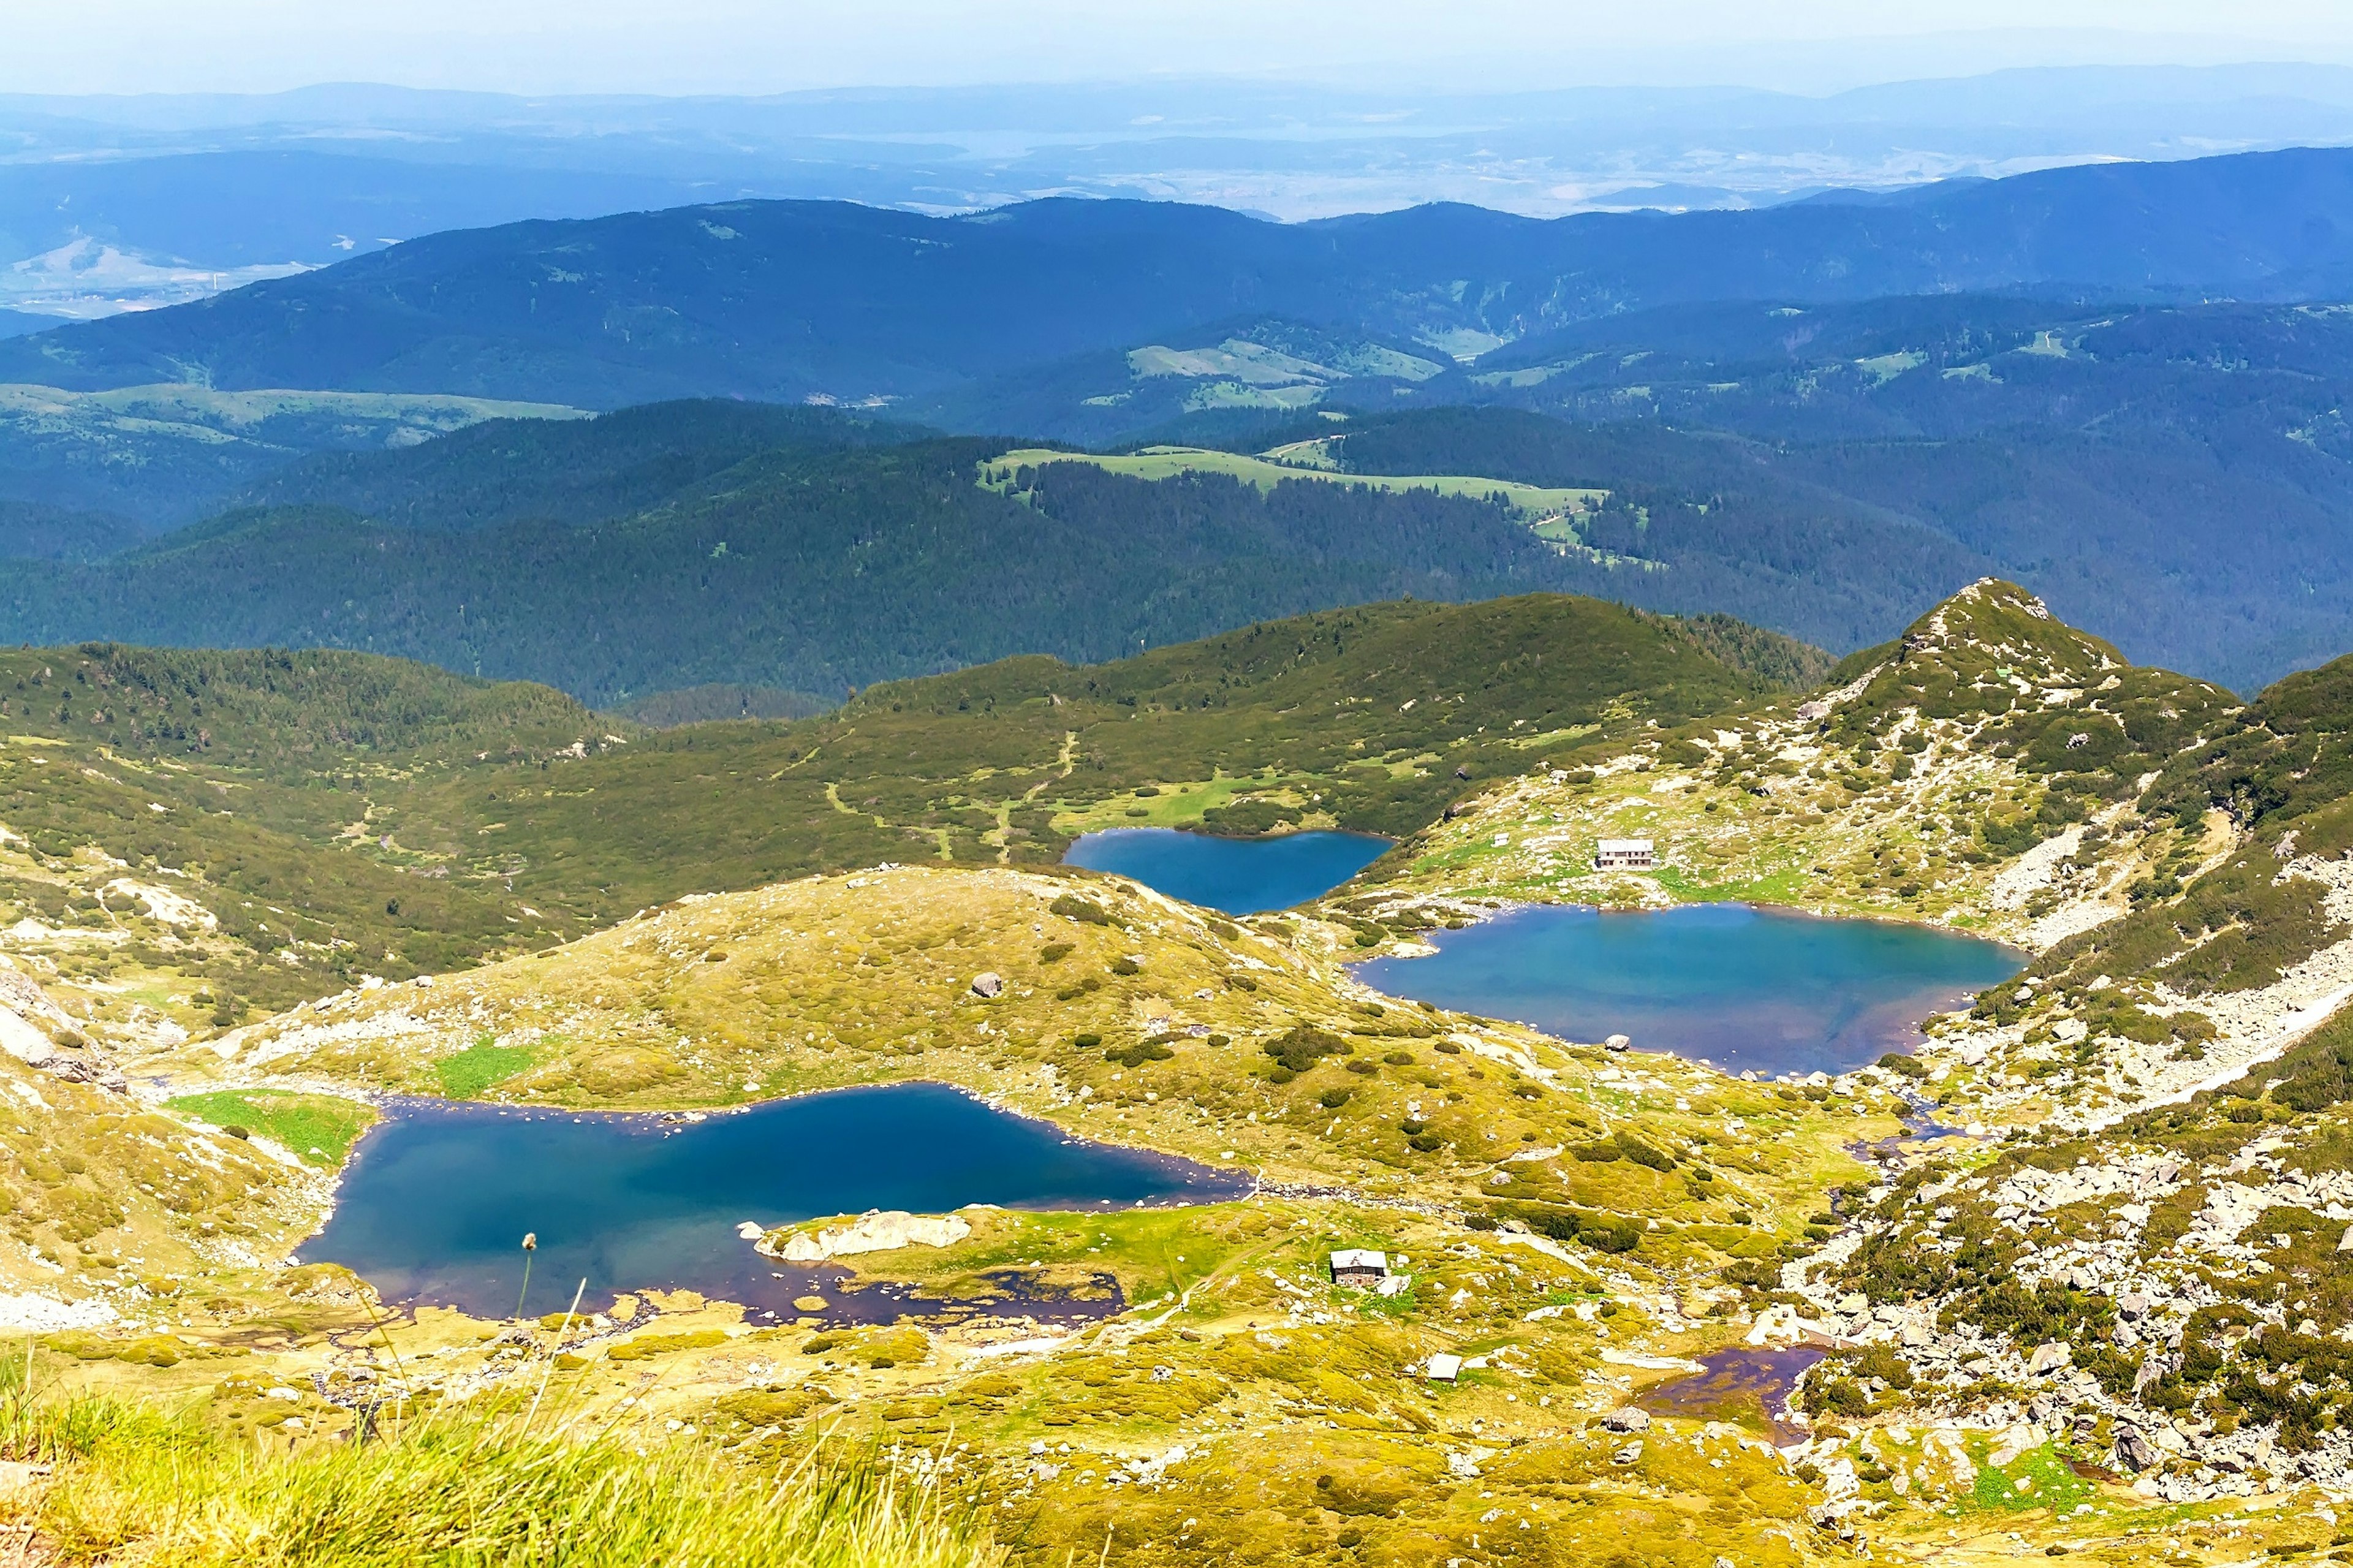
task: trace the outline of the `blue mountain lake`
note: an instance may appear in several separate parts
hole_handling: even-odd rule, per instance
[[[1313,831],[1255,838],[1235,838],[1164,828],[1129,828],[1086,834],[1072,843],[1063,858],[1065,864],[1119,874],[1187,902],[1236,915],[1286,909],[1321,896],[1350,879],[1391,847],[1391,840],[1362,834]]]
[[[563,1311],[585,1278],[584,1310],[600,1308],[621,1291],[685,1289],[789,1317],[793,1299],[823,1288],[837,1269],[794,1268],[758,1255],[736,1229],[877,1208],[938,1214],[978,1202],[1034,1210],[1219,1201],[1248,1194],[1250,1178],[1169,1157],[1071,1139],[1050,1124],[1007,1114],[944,1086],[919,1084],[827,1092],[705,1117],[584,1113],[424,1100],[395,1102],[355,1150],[328,1225],[298,1256],[348,1266],[392,1301],[454,1306],[494,1319],[514,1312],[522,1284],[522,1237],[536,1233],[526,1313]],[[836,1317],[896,1318],[905,1304],[881,1291],[854,1301],[827,1289]]]
[[[1911,924],[1860,919],[1830,919],[1742,905],[1715,904],[1652,911],[1602,911],[1581,907],[1530,906],[1462,930],[1430,933],[1435,956],[1376,960],[1356,966],[1358,978],[1389,994],[1534,1026],[1563,1038],[1590,1042],[1624,1033],[1641,1048],[1668,1051],[1733,1071],[1842,1071],[1919,1044],[1921,1021],[2019,972],[2022,955],[2000,944]]]

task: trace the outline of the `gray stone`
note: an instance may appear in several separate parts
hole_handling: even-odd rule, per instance
[[[985,998],[995,998],[1002,994],[1005,983],[1000,975],[993,972],[987,972],[980,974],[972,981],[970,988],[973,994]]]
[[[1637,1407],[1625,1407],[1607,1414],[1600,1420],[1605,1430],[1620,1433],[1637,1433],[1647,1431],[1652,1420],[1648,1413]]]
[[[2116,1429],[2115,1443],[2115,1456],[2120,1468],[2137,1473],[2147,1469],[2157,1462],[2157,1450],[2137,1429],[2130,1426],[2119,1426]]]

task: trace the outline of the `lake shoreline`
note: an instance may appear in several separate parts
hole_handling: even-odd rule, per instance
[[[522,1235],[538,1235],[546,1268],[591,1278],[599,1297],[678,1289],[785,1316],[793,1299],[815,1293],[809,1270],[757,1255],[752,1243],[777,1228],[883,1209],[942,1215],[981,1207],[1039,1213],[1093,1213],[1247,1201],[1262,1190],[1257,1173],[1078,1135],[1054,1122],[1007,1110],[956,1084],[916,1081],[798,1094],[731,1111],[601,1111],[417,1096],[383,1096],[384,1119],[353,1147],[333,1201],[292,1256],[348,1268],[394,1303],[448,1305],[481,1316],[512,1283]],[[786,1119],[767,1131],[744,1127],[746,1115]],[[682,1134],[700,1134],[695,1147],[659,1148]]]
[[[1503,905],[1401,951],[1348,963],[1351,978],[1379,995],[1508,1022],[1568,1043],[1596,1044],[1614,1035],[1730,1077],[1748,1071],[1766,1078],[1857,1071],[1890,1050],[1910,1054],[1926,1041],[1926,1025],[2024,967],[2032,956],[2012,946],[1915,921],[1852,920],[1776,905],[1727,900],[1657,909],[1539,902]],[[1772,1059],[1769,1040],[1778,1016],[1781,1051],[1804,1056],[1847,1045],[1838,1060]],[[1674,969],[1694,962],[1727,978],[1714,994]],[[1867,931],[1908,949],[1896,955],[1865,952],[1852,939]],[[1708,922],[1696,932],[1669,933],[1648,922]],[[1889,958],[1917,974],[1906,989]],[[1827,1028],[1810,1047],[1796,1031]],[[1648,984],[1621,984],[1637,974]]]

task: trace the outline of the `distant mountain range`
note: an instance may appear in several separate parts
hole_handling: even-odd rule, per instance
[[[311,149],[274,148],[198,152],[172,156],[12,163],[0,169],[0,308],[29,305],[47,314],[42,324],[211,296],[228,286],[344,260],[428,232],[513,221],[517,216],[582,217],[735,195],[735,185],[624,174],[428,163]]]
[[[1509,89],[1483,72],[1469,90],[1173,76],[1130,81],[803,91],[763,97],[521,96],[333,83],[267,95],[0,96],[0,132],[21,174],[0,180],[0,236],[78,222],[127,253],[213,268],[264,233],[293,247],[263,261],[341,259],[315,253],[374,204],[365,232],[401,239],[455,226],[585,214],[566,197],[594,181],[665,184],[686,195],[616,200],[601,211],[736,195],[838,199],[933,212],[979,210],[1051,194],[1203,202],[1300,220],[1452,199],[1544,217],[1587,210],[1763,206],[1834,186],[1885,188],[1959,175],[2000,176],[2058,165],[2353,142],[2353,68],[2279,63],[2194,68],[2097,66],[1998,69],[1981,50],[1941,48],[1926,80],[1920,52],[1884,59],[1877,84],[1833,89],[1858,78],[1808,46],[1816,89],[1785,92],[1719,86]],[[289,172],[271,211],[252,211],[252,154],[297,154],[313,168]],[[1698,81],[1779,75],[1750,46]],[[135,192],[164,183],[152,224]],[[37,253],[0,249],[0,268]]]
[[[1534,219],[1454,206],[1288,226],[1212,207],[1054,200],[954,219],[828,203],[740,203],[446,234],[203,302],[0,342],[0,639],[334,646],[399,654],[669,714],[802,709],[873,682],[1031,650],[1092,660],[1258,619],[1393,595],[1460,600],[1535,588],[1592,594],[1676,614],[1723,612],[1839,652],[1877,641],[1974,576],[2014,577],[2139,658],[2250,689],[2353,642],[2353,153],[2302,152],[2052,173],[1736,212]],[[1475,499],[1371,495],[1312,481],[1264,493],[1210,470],[1158,481],[1058,464],[1035,482],[979,484],[983,460],[1040,439],[1103,447],[1178,442],[1376,476],[1468,476],[1610,492],[1599,510],[1545,527]]]
[[[943,397],[1026,368],[1153,342],[1240,317],[1273,316],[1421,348],[1440,365],[1625,311],[1700,301],[1768,300],[1793,305],[1959,291],[2070,292],[2116,300],[2332,298],[2353,290],[2353,152],[2303,150],[2176,163],[2070,168],[1993,182],[1956,182],[1886,198],[1829,197],[1754,212],[1586,215],[1547,221],[1444,205],[1292,226],[1176,204],[1048,200],[955,218],[821,202],[748,202],[438,234],[319,271],[252,285],[210,300],[0,342],[0,379],[90,390],[197,378],[215,387],[428,392],[609,407],[665,397],[714,395],[850,404]]]

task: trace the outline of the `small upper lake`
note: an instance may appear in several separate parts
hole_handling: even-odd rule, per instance
[[[585,1311],[623,1291],[683,1289],[790,1315],[790,1301],[823,1283],[819,1273],[761,1257],[736,1229],[877,1208],[937,1214],[978,1202],[1039,1210],[1224,1200],[1250,1191],[1249,1177],[1152,1153],[1072,1140],[1050,1124],[1000,1112],[955,1089],[920,1084],[832,1091],[702,1118],[585,1113],[432,1101],[398,1102],[356,1148],[326,1228],[299,1250],[302,1262],[340,1262],[375,1286],[387,1300],[454,1306],[493,1319],[514,1313],[522,1282],[522,1236],[536,1233],[526,1314],[564,1310],[586,1278]]]
[[[1309,831],[1265,837],[1238,838],[1164,828],[1122,828],[1087,834],[1071,843],[1063,863],[1122,875],[1176,899],[1237,916],[1290,908],[1318,897],[1346,882],[1392,847],[1390,840],[1368,835],[1326,831]]]
[[[2023,957],[2000,944],[1915,925],[1863,919],[1830,919],[1742,905],[1715,904],[1652,911],[1605,911],[1581,907],[1529,906],[1461,931],[1432,932],[1434,957],[1375,960],[1356,967],[1360,979],[1391,994],[1533,1026],[1565,1038],[1590,1042],[1624,1033],[1640,1048],[1668,1051],[1733,1071],[1843,1071],[1919,1044],[1921,1022],[2020,971]]]

